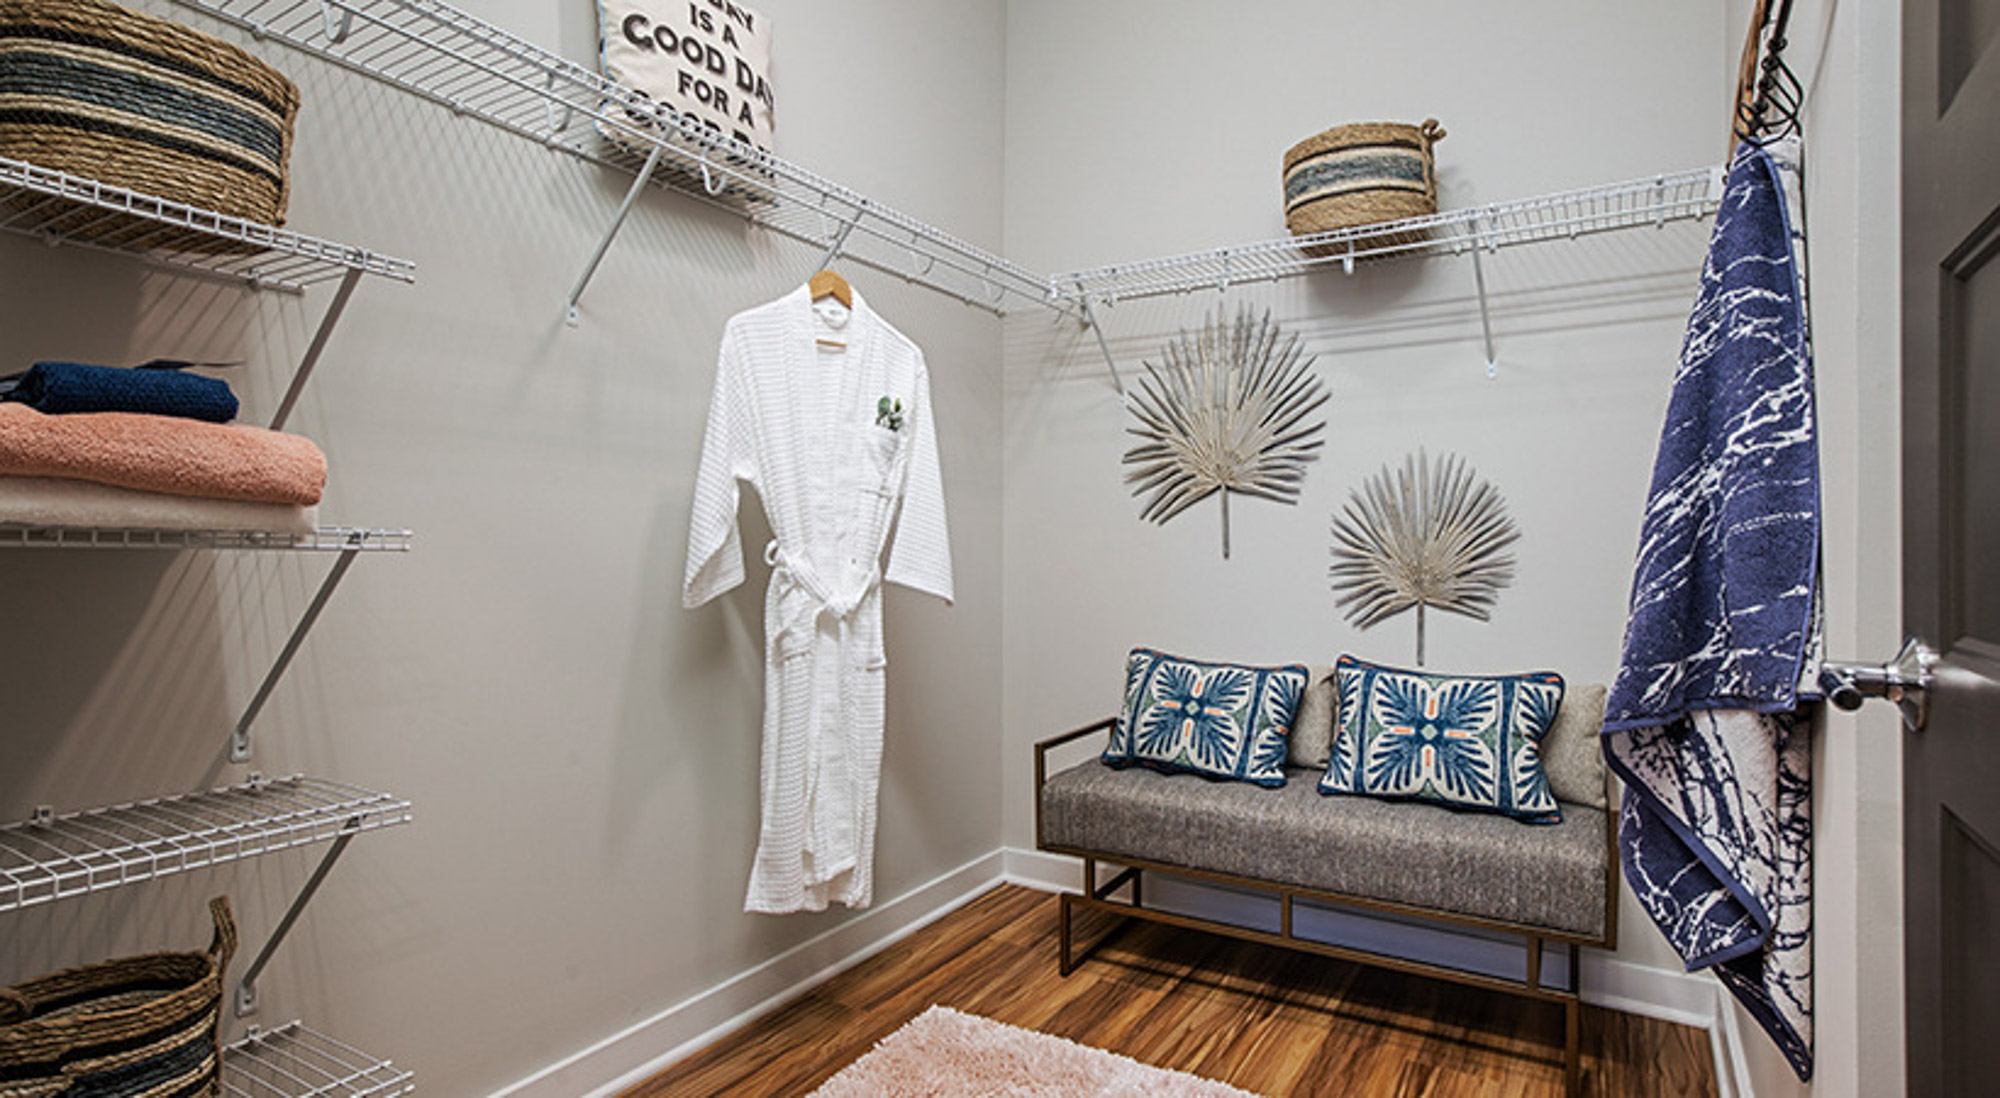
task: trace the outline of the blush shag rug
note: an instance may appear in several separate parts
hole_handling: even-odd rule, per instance
[[[1123,1056],[939,1006],[932,1006],[812,1092],[811,1098],[921,1098],[925,1096],[991,1098],[1258,1098],[1248,1092],[1189,1074],[1152,1067]]]

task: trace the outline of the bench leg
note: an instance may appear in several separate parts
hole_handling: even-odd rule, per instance
[[[1059,975],[1066,977],[1074,970],[1075,963],[1072,957],[1072,894],[1065,892],[1059,895]]]
[[[1582,1098],[1582,1082],[1580,1044],[1580,1024],[1581,1006],[1580,999],[1572,998],[1565,1001],[1566,1044],[1565,1049],[1565,1094],[1570,1098]]]

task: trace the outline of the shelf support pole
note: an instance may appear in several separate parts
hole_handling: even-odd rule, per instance
[[[339,583],[360,550],[358,546],[343,549],[251,701],[239,720],[232,735],[229,754],[230,761],[240,763],[249,761],[253,754],[252,725]]]
[[[268,941],[246,969],[238,984],[235,1006],[236,1017],[245,1017],[257,1011],[256,979],[291,929],[304,908],[311,900],[338,859],[359,830],[360,818],[356,817],[347,822],[281,920]]]
[[[323,353],[334,327],[344,312],[363,272],[351,267],[344,275],[313,337],[271,422],[270,429],[274,431],[282,430],[300,397],[307,382]]]
[[[1475,218],[1468,223],[1472,236],[1470,251],[1478,300],[1487,375],[1489,379],[1497,378],[1498,364],[1494,346],[1487,287],[1481,257],[1481,242],[1479,238],[1479,220]]]
[[[579,323],[577,304],[600,264],[657,164],[664,146],[656,141],[616,211],[612,220],[573,287],[567,300],[565,316],[566,323],[573,327]]]
[[[1080,305],[1083,322],[1093,333],[1109,368],[1114,385],[1122,401],[1126,396],[1126,391],[1114,358],[1096,316],[1088,294],[1079,283],[1077,298]]]
[[[865,204],[856,208],[852,217],[844,220],[819,264],[810,274],[826,269],[842,254],[845,243],[852,231],[866,211]]]

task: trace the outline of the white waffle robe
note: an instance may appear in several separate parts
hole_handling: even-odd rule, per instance
[[[744,910],[777,913],[869,904],[884,723],[883,579],[951,600],[953,591],[945,512],[925,364],[919,348],[875,314],[857,292],[851,311],[830,298],[815,303],[803,285],[782,298],[733,316],[725,328],[695,493],[682,601],[691,609],[740,584],[745,576],[737,519],[740,481],[757,489],[775,537],[764,556],[772,568],[765,610],[766,683],[762,735],[760,834]]]

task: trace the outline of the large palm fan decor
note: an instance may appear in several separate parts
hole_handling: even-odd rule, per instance
[[[1429,606],[1486,621],[1500,591],[1512,583],[1515,561],[1508,547],[1520,537],[1498,490],[1475,475],[1462,458],[1449,454],[1433,465],[1422,450],[1407,456],[1400,471],[1385,466],[1356,489],[1332,522],[1332,585],[1347,619],[1364,630],[1413,606],[1416,610],[1416,664],[1421,667],[1425,657],[1425,611]]]
[[[1296,336],[1283,333],[1266,312],[1260,318],[1245,307],[1232,322],[1216,314],[1198,332],[1184,332],[1165,346],[1160,366],[1149,361],[1128,404],[1139,425],[1127,429],[1141,441],[1123,455],[1134,496],[1143,498],[1142,518],[1163,524],[1211,495],[1220,495],[1223,558],[1230,557],[1229,496],[1234,493],[1290,504],[1297,501],[1307,464],[1316,458],[1325,421],[1308,419],[1329,397]]]

